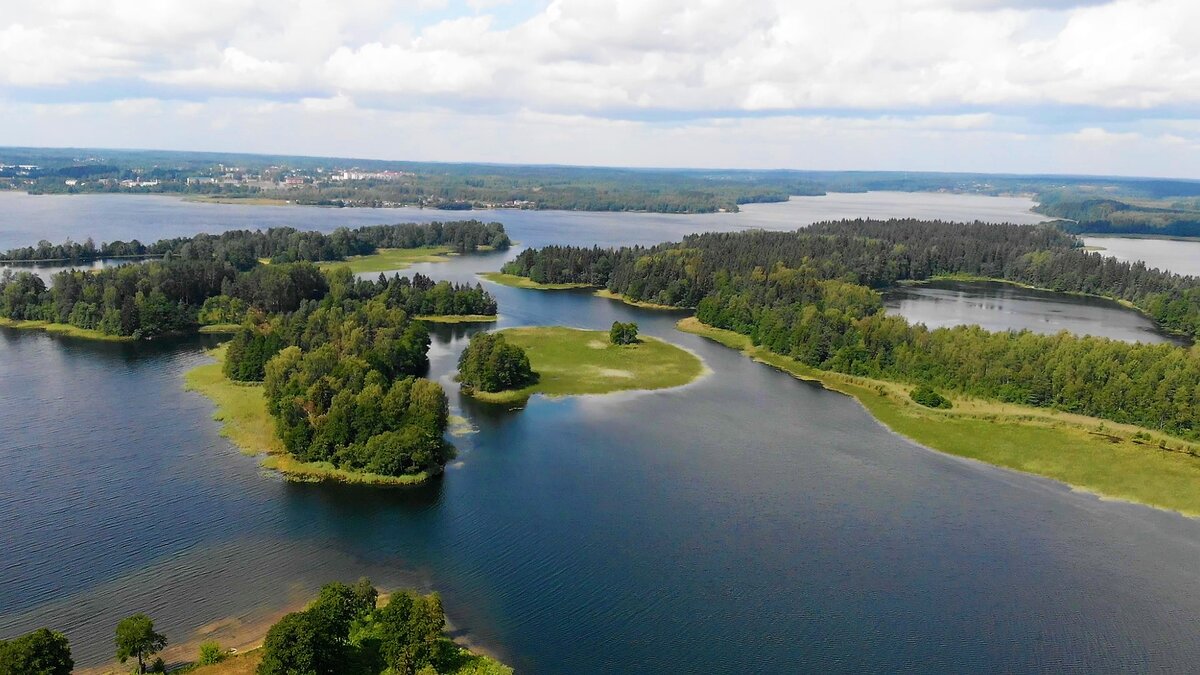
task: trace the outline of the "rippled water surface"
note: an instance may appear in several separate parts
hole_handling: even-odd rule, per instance
[[[208,401],[181,388],[181,373],[204,361],[205,339],[138,345],[99,344],[30,332],[0,329],[0,637],[49,623],[66,631],[85,666],[108,657],[114,622],[132,611],[148,611],[174,641],[188,640],[199,626],[231,617],[247,619],[305,596],[325,580],[368,575],[384,586],[411,585],[439,590],[457,629],[525,672],[665,672],[1190,670],[1200,659],[1194,624],[1200,612],[1200,522],[1149,509],[1099,500],[1050,482],[927,451],[887,432],[852,400],[807,384],[672,327],[679,314],[649,312],[575,292],[549,293],[490,286],[499,299],[503,326],[555,323],[600,328],[622,319],[698,352],[714,373],[691,386],[666,392],[533,401],[519,411],[461,400],[449,378],[471,327],[440,327],[435,334],[431,370],[476,432],[456,439],[461,457],[437,483],[413,491],[288,483],[263,470],[220,437]],[[692,230],[785,224],[750,209],[742,215],[705,218],[604,214],[497,214],[522,243],[661,241]],[[231,227],[251,225],[259,212],[281,218],[367,218],[372,212],[231,207]],[[438,277],[466,280],[506,259],[498,253],[413,268]],[[140,216],[115,207],[90,220],[98,228],[129,228]],[[80,219],[70,226],[76,239],[89,232]],[[20,219],[3,211],[0,230]],[[378,222],[401,220],[389,211]]]

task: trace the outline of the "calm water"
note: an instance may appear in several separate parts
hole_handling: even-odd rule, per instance
[[[1152,267],[1180,274],[1200,277],[1200,241],[1193,240],[1146,239],[1117,237],[1084,237],[1085,245],[1102,248],[1102,254],[1124,261],[1141,261]]]
[[[1162,332],[1155,323],[1143,315],[1109,300],[1023,288],[1010,284],[986,282],[937,281],[924,284],[902,286],[884,291],[884,309],[916,323],[922,323],[931,328],[974,324],[993,331],[1026,329],[1043,334],[1055,334],[1063,330],[1078,334],[1106,337],[1131,342],[1187,344],[1184,340]]]
[[[435,485],[409,491],[285,483],[219,437],[207,400],[181,389],[181,373],[203,361],[204,340],[146,345],[110,345],[0,329],[0,636],[50,623],[69,633],[81,664],[105,660],[116,620],[133,611],[148,611],[175,641],[187,640],[198,626],[230,617],[248,619],[310,593],[324,580],[369,575],[379,583],[438,589],[458,628],[526,673],[609,672],[982,671],[1188,671],[1200,657],[1194,626],[1200,611],[1200,522],[1145,508],[1102,501],[1047,481],[933,453],[888,433],[851,400],[799,381],[672,327],[677,314],[645,311],[578,293],[548,293],[491,286],[501,305],[502,326],[556,323],[604,329],[614,320],[636,320],[645,331],[695,350],[715,373],[683,390],[550,401],[536,398],[518,411],[460,400],[448,378],[471,327],[444,327],[435,336],[430,368],[477,431],[456,440],[461,457]],[[609,241],[610,231],[662,241],[690,223],[654,230],[658,217],[565,218],[572,230],[545,235],[538,225],[511,224],[512,236],[529,245],[558,241]],[[438,277],[466,279],[505,260],[501,253],[415,268]]]

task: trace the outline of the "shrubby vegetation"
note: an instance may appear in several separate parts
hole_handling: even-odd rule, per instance
[[[10,640],[0,640],[0,675],[71,675],[74,664],[68,640],[63,634],[46,628],[42,628]]]
[[[170,256],[188,260],[227,262],[242,270],[251,268],[263,259],[274,263],[337,261],[352,256],[371,254],[382,248],[417,248],[427,246],[447,246],[459,253],[471,253],[482,247],[507,250],[511,243],[500,222],[463,221],[363,226],[355,229],[339,228],[328,234],[285,227],[263,230],[232,230],[217,235],[201,234],[190,237],[163,239],[147,245],[135,240],[129,242],[117,241],[96,245],[90,238],[82,243],[67,241],[58,245],[42,240],[35,246],[12,249],[0,255],[0,261],[63,261],[75,263],[109,258]]]
[[[1130,301],[1166,327],[1196,335],[1200,330],[1200,284],[1193,278],[1164,273],[1082,251],[1072,237],[1052,227],[863,220],[820,224],[792,233],[754,232],[689,236],[681,243],[613,250],[554,247],[524,252],[504,271],[515,274],[538,274],[548,281],[594,283],[637,300],[697,308],[698,320],[750,336],[754,343],[814,367],[850,374],[892,379],[992,399],[1061,409],[1194,437],[1200,433],[1200,360],[1189,350],[1169,345],[1128,344],[1100,338],[1013,332],[990,333],[974,326],[932,330],[883,313],[877,288],[902,280],[956,274],[1001,278],[1066,291],[1094,293]]]
[[[626,323],[614,321],[609,332],[609,340],[612,345],[627,345],[639,343],[637,323],[632,322]]]
[[[531,368],[529,359],[524,349],[507,341],[503,334],[481,332],[472,336],[467,347],[459,357],[459,380],[465,387],[477,389],[484,392],[496,392],[523,388],[537,382],[537,375]]]
[[[948,409],[952,407],[951,402],[932,388],[927,385],[922,384],[913,389],[909,397],[914,401],[927,407],[938,409]]]
[[[454,673],[462,671],[500,675],[510,674],[511,670],[492,660],[471,655],[444,636],[445,618],[440,599],[436,594],[422,596],[409,591],[401,591],[392,595],[382,607],[377,607],[378,593],[366,579],[351,586],[335,582],[322,588],[317,600],[305,610],[286,615],[269,630],[263,648],[263,657],[258,668],[259,675],[294,675],[298,674],[331,675],[414,675],[418,673]]]

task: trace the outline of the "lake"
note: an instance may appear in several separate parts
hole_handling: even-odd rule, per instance
[[[110,655],[112,627],[123,615],[146,610],[175,643],[186,641],[202,626],[246,623],[307,597],[324,581],[369,576],[380,585],[438,589],[458,633],[524,672],[1119,671],[1191,670],[1200,657],[1194,619],[1200,614],[1200,522],[1140,506],[1104,501],[1046,480],[928,451],[888,432],[851,399],[787,376],[704,339],[673,330],[680,313],[643,310],[577,292],[538,292],[488,285],[499,301],[502,327],[553,323],[605,329],[615,320],[638,322],[642,331],[694,350],[714,372],[689,387],[662,392],[532,401],[520,411],[461,398],[451,381],[457,356],[475,326],[436,327],[430,369],[475,431],[455,439],[461,453],[441,481],[407,490],[287,483],[238,452],[218,432],[208,400],[182,389],[182,373],[204,361],[210,337],[134,345],[99,343],[0,328],[0,637],[48,624],[67,632],[81,666],[102,662]],[[692,230],[758,226],[770,219],[749,208],[740,215],[678,218],[641,214],[499,213],[514,239],[529,244],[659,242]],[[216,206],[116,199],[90,220],[76,213],[80,198],[39,198],[38,210],[60,205],[75,222],[74,238],[119,231],[156,238],[175,209],[219,219],[224,207],[239,228],[266,217],[335,224],[337,218],[411,219],[394,213]],[[465,281],[500,266],[512,251],[416,266],[409,271]],[[0,208],[0,230],[25,219]],[[885,195],[897,215],[906,215],[904,200]],[[147,221],[134,212],[149,204],[160,211]]]
[[[1180,274],[1200,277],[1200,240],[1183,240],[1119,237],[1089,237],[1083,237],[1085,245],[1100,248],[1100,254],[1113,257],[1119,260],[1132,262],[1139,261],[1145,262],[1148,266]]]
[[[990,331],[1025,330],[1051,335],[1065,330],[1077,334],[1112,338],[1128,342],[1190,344],[1186,340],[1163,332],[1152,320],[1140,313],[1107,299],[1064,294],[997,282],[975,281],[932,281],[925,283],[900,286],[883,291],[884,306],[887,311],[904,317],[913,323],[922,323],[931,329],[961,325],[978,325]]]

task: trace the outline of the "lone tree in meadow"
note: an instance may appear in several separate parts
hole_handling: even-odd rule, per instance
[[[146,673],[146,658],[162,650],[167,645],[167,638],[163,635],[155,632],[153,622],[147,615],[139,613],[122,620],[117,626],[115,641],[117,649],[116,656],[121,663],[125,663],[131,657],[138,659],[138,673]]]
[[[610,330],[609,337],[610,343],[614,345],[629,345],[638,343],[638,327],[636,323],[632,322],[626,323],[618,322],[614,322]]]

